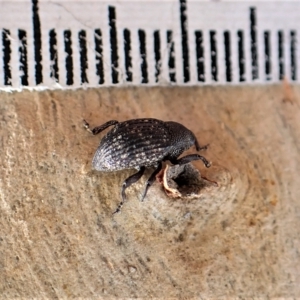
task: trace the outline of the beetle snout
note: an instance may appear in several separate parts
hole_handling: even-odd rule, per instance
[[[111,169],[109,165],[102,161],[102,162],[97,161],[93,161],[92,164],[93,168],[98,171],[111,171]]]
[[[99,157],[98,153],[96,152],[94,157],[92,163],[93,168],[98,171],[110,171],[110,167],[111,167],[108,161],[103,158],[104,157]]]

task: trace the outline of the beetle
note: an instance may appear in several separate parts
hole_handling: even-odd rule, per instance
[[[201,147],[200,146],[194,133],[181,124],[173,121],[164,121],[152,118],[143,118],[139,119],[133,119],[122,122],[111,120],[103,124],[92,129],[87,121],[83,120],[85,128],[95,136],[110,126],[114,126],[102,139],[96,151],[92,161],[92,165],[94,169],[99,171],[108,172],[134,168],[139,171],[132,175],[125,180],[123,184],[121,193],[122,199],[117,208],[113,214],[120,212],[121,208],[126,200],[125,190],[140,179],[147,167],[155,167],[155,169],[147,181],[146,186],[141,199],[143,201],[149,188],[155,180],[156,176],[162,168],[162,162],[169,160],[174,165],[178,164],[181,165],[197,160],[202,160],[205,166],[209,168],[211,164],[206,158],[198,154],[191,154],[178,158],[184,151],[195,145],[197,151],[203,150],[207,149],[208,145]]]

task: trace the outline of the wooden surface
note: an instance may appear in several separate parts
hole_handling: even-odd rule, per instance
[[[300,179],[300,87],[278,86],[259,87],[117,88],[95,90],[0,93],[1,168],[0,198],[0,294],[3,299],[18,297],[148,297],[207,297],[234,296],[255,297],[266,296],[275,297],[300,296]],[[218,182],[219,186],[205,186],[198,199],[172,199],[167,197],[158,181],[151,187],[144,203],[139,202],[149,170],[140,182],[127,189],[128,199],[119,215],[111,215],[120,200],[120,191],[123,180],[135,171],[129,170],[113,173],[99,173],[91,170],[91,159],[101,137],[91,135],[82,128],[82,118],[88,120],[93,127],[111,119],[124,120],[141,117],[150,117],[181,122],[194,132],[202,145],[209,143],[211,147],[201,153],[214,164],[207,170],[201,162],[192,163],[203,175]]]

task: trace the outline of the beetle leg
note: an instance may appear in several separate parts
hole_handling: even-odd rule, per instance
[[[146,195],[149,188],[153,183],[155,180],[156,176],[160,171],[162,168],[162,162],[159,162],[157,167],[151,175],[147,181],[145,190],[144,191],[143,195],[141,199],[141,201],[143,201]]]
[[[204,157],[198,154],[192,154],[183,157],[179,159],[170,159],[171,163],[174,165],[178,164],[179,165],[187,164],[188,163],[195,160],[202,160],[206,167],[209,168],[211,165],[209,161]]]
[[[85,120],[83,120],[84,125],[85,129],[94,135],[96,135],[110,126],[118,124],[119,122],[115,120],[111,120],[103,124],[92,129],[90,129],[89,123]]]
[[[128,187],[139,180],[143,174],[145,170],[145,168],[146,167],[142,166],[137,173],[134,174],[127,178],[124,182],[122,186],[122,190],[121,194],[122,196],[122,200],[119,204],[117,208],[113,213],[114,214],[120,212],[121,208],[126,200],[126,196],[125,191],[127,187]]]

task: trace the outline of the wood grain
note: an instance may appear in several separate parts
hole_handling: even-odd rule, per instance
[[[0,106],[1,162],[0,179],[0,293],[2,298],[23,297],[46,297],[51,298],[74,297],[176,297],[180,298],[234,296],[255,297],[267,296],[274,297],[300,296],[300,201],[299,167],[300,163],[300,86],[288,86],[288,102],[286,85],[252,87],[116,88],[69,91],[24,92],[11,94],[1,93]],[[211,144],[202,154],[214,164],[207,170],[200,161],[193,163],[203,175],[218,182],[219,186],[208,186],[197,199],[172,199],[167,197],[158,182],[151,187],[144,202],[139,202],[149,170],[141,181],[128,189],[128,199],[119,215],[111,215],[120,200],[121,184],[134,170],[103,174],[91,170],[91,159],[101,137],[91,135],[83,129],[82,119],[88,120],[91,125],[99,125],[111,119],[123,120],[148,117],[181,122],[195,133],[201,145]]]

